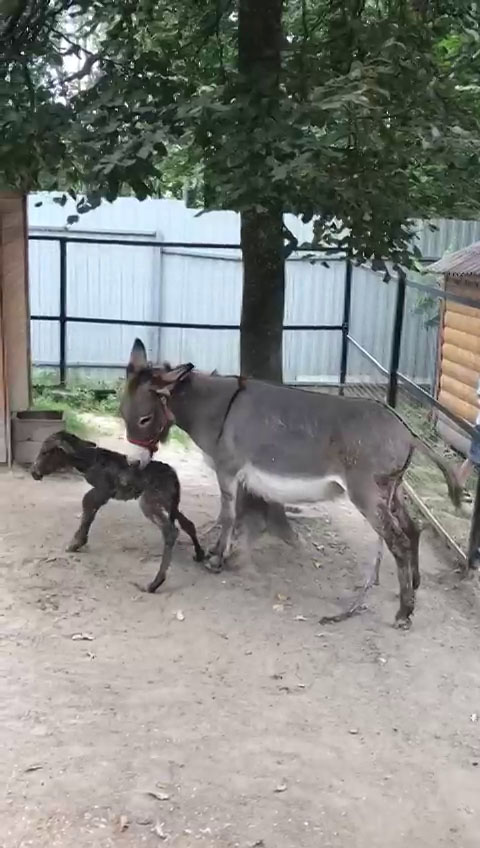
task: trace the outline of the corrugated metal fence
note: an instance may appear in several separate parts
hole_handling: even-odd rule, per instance
[[[135,334],[144,337],[152,360],[192,361],[200,368],[235,374],[239,369],[239,331],[140,327],[142,320],[184,323],[238,324],[240,319],[242,274],[240,251],[217,248],[163,247],[165,241],[235,245],[239,240],[238,216],[233,213],[212,213],[198,217],[178,201],[151,200],[142,203],[127,197],[94,210],[66,231],[64,222],[73,209],[60,207],[42,195],[43,205],[38,208],[39,196],[30,198],[30,231],[36,235],[96,236],[106,240],[103,244],[69,243],[67,247],[67,314],[72,317],[139,320],[139,327],[70,322],[67,326],[66,353],[70,375],[95,375],[96,379],[109,379],[122,373]],[[342,324],[345,270],[343,260],[329,261],[328,266],[296,253],[287,262],[285,324]],[[357,340],[383,364],[388,367],[395,287],[380,282],[377,276],[363,269],[355,269],[352,292],[351,331]],[[341,331],[286,331],[284,341],[284,379],[289,382],[338,382],[340,369]],[[416,382],[434,384],[438,327],[428,325],[425,314],[418,310],[418,295],[410,291],[404,330],[401,371]],[[60,265],[58,241],[30,241],[30,300],[32,314],[51,316],[59,315]],[[446,247],[457,248],[480,237],[480,225],[449,222],[433,234],[425,228],[419,243],[426,256],[441,256]],[[32,321],[32,359],[37,368],[57,367],[59,360],[59,324],[52,321]],[[368,363],[358,355],[349,360],[349,380],[369,380]],[[108,238],[155,240],[159,246],[110,245]],[[310,229],[291,217],[287,224],[301,242],[310,238]]]

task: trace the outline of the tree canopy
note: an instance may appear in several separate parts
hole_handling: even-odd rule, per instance
[[[79,191],[79,211],[85,211],[102,196],[110,200],[128,190],[141,197],[179,191],[188,178],[199,206],[263,212],[275,207],[315,220],[316,239],[366,258],[383,255],[404,261],[412,217],[477,215],[480,207],[479,172],[480,35],[477,3],[464,0],[284,0],[283,31],[279,33],[282,66],[277,86],[271,90],[268,67],[252,61],[258,84],[252,87],[252,74],[237,61],[240,0],[98,0],[92,3],[69,0],[3,0],[0,22],[0,182],[23,190],[55,189]]]

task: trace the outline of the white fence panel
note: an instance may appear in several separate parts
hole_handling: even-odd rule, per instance
[[[241,308],[242,268],[239,250],[165,247],[164,242],[235,244],[239,242],[239,216],[232,212],[215,212],[199,215],[179,201],[121,198],[112,204],[105,203],[69,227],[65,226],[67,215],[75,213],[73,200],[61,207],[46,194],[29,197],[30,232],[63,235],[100,237],[108,242],[100,245],[80,243],[67,245],[67,309],[69,316],[139,321],[139,325],[119,326],[70,322],[67,328],[67,360],[76,372],[103,378],[122,373],[134,336],[141,335],[153,360],[192,361],[200,368],[233,374],[239,371],[239,331],[231,330],[141,327],[142,321],[239,325]],[[287,263],[285,325],[342,324],[345,268],[343,260],[311,263],[295,253]],[[368,270],[354,269],[350,334],[387,369],[389,363],[396,283],[385,284]],[[290,382],[338,382],[341,351],[341,331],[318,331],[285,331],[283,348],[284,378]],[[427,316],[418,312],[419,293],[409,290],[407,296],[400,366],[403,374],[434,387],[438,330],[436,326],[427,327]],[[59,245],[55,242],[31,241],[29,250],[31,314],[59,315]],[[435,234],[420,222],[420,245],[426,255],[436,256],[448,248],[455,249],[480,237],[480,222],[438,221]],[[56,322],[32,321],[32,361],[42,368],[59,363],[59,328]],[[349,379],[375,378],[364,357],[349,348]],[[285,222],[301,242],[311,239],[311,227],[288,215]],[[156,240],[159,247],[107,244],[113,238]]]

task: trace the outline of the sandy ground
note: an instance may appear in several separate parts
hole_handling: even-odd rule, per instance
[[[92,848],[155,846],[222,848],[387,848],[454,846],[478,848],[480,839],[480,662],[478,590],[472,582],[460,582],[445,554],[424,535],[421,559],[423,582],[411,631],[393,630],[397,587],[392,560],[386,558],[380,587],[371,594],[367,612],[343,624],[320,627],[318,619],[347,603],[373,555],[375,540],[367,525],[344,503],[314,511],[297,522],[305,542],[298,550],[267,540],[221,575],[210,574],[192,562],[189,541],[181,536],[167,582],[155,597],[140,593],[133,582],[146,583],[156,570],[160,539],[134,503],[111,503],[98,515],[87,551],[76,555],[62,553],[76,525],[84,482],[72,476],[35,482],[21,470],[0,476],[1,593],[0,604],[0,848]],[[217,498],[213,480],[197,453],[174,446],[166,450],[183,480],[183,510],[200,525],[216,516]],[[76,634],[88,635],[90,640],[71,639]]]

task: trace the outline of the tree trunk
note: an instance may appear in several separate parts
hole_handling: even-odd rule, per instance
[[[258,206],[243,212],[241,218],[241,243],[243,259],[243,292],[241,322],[241,372],[246,376],[282,382],[282,347],[285,279],[283,241],[283,211],[279,203],[274,204],[259,196]],[[280,86],[283,0],[239,0],[238,62],[244,88],[253,104],[256,123],[251,132],[259,127],[258,114],[270,115],[280,97]],[[267,143],[263,152],[259,156],[258,145],[251,159],[251,167],[259,176],[259,185],[264,177],[270,152]]]
[[[244,376],[282,382],[282,351],[285,281],[283,237],[283,211],[281,203],[266,202],[265,198],[258,196],[256,206],[241,213],[241,243],[243,259],[243,290],[240,339],[241,357],[241,372]],[[271,114],[279,100],[281,61],[283,0],[239,0],[238,61],[244,89],[252,103],[255,120],[251,135],[259,126],[259,115]],[[268,503],[239,486],[237,505],[237,525],[253,539],[265,530],[288,541],[294,538],[283,505]],[[257,147],[249,160],[254,177],[258,172],[258,185],[262,184],[270,151],[267,143],[260,155]]]
[[[283,224],[281,213],[261,213],[252,211],[243,213],[241,217],[241,241],[243,260],[243,285],[240,344],[241,354],[241,373],[246,376],[280,382],[282,381],[282,351],[285,281],[282,228]]]

